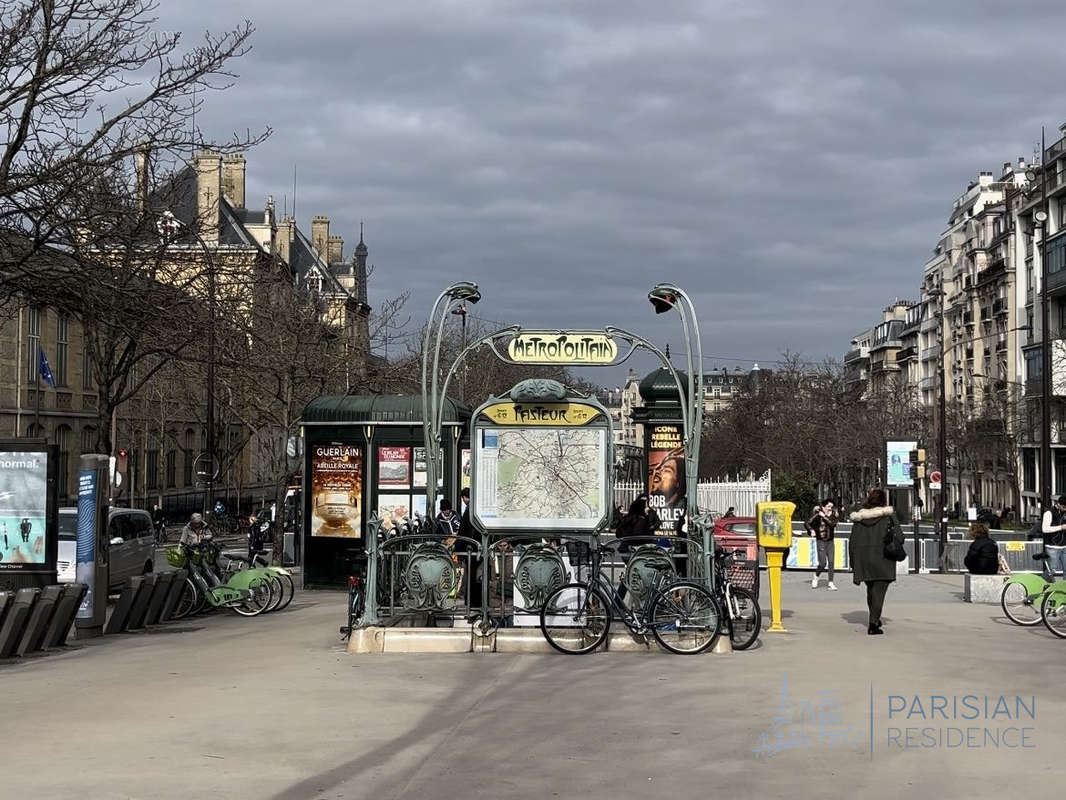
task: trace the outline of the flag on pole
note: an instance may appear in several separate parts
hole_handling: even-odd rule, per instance
[[[39,357],[39,375],[52,389],[56,389],[56,383],[45,353],[42,346],[38,345]]]

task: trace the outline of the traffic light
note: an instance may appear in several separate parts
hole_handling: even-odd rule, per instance
[[[924,448],[918,448],[909,452],[910,472],[910,478],[916,481],[926,478],[926,452]]]

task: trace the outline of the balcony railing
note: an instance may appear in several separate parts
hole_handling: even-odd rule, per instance
[[[920,390],[925,391],[931,390],[935,388],[936,384],[936,377],[928,377],[920,379],[919,386]]]
[[[992,308],[993,314],[998,316],[999,315],[1008,313],[1009,309],[1007,298],[997,298],[994,302]]]
[[[939,359],[940,351],[938,347],[930,347],[922,350],[921,355],[921,361],[927,361]]]
[[[903,348],[896,354],[896,361],[900,362],[912,359],[917,355],[917,348],[912,346]]]

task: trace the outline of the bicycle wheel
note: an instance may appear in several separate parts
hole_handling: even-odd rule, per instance
[[[677,654],[699,654],[712,646],[720,634],[722,622],[719,606],[713,595],[699,584],[684,581],[669,585],[656,596],[652,604],[647,622],[657,642],[667,651]]]
[[[761,609],[752,592],[744,588],[731,586],[729,590],[731,596],[729,600],[730,605],[729,612],[731,623],[731,642],[733,650],[744,650],[749,648],[757,641],[761,628]]]
[[[1057,637],[1066,638],[1066,592],[1058,589],[1046,592],[1041,603],[1041,618],[1049,631]]]
[[[255,616],[263,613],[272,602],[272,581],[265,579],[255,583],[250,589],[250,596],[242,603],[236,604],[230,607],[240,616]]]
[[[274,574],[270,575],[271,593],[271,602],[264,612],[268,613],[277,610],[285,596],[285,591],[284,586],[279,575]]]
[[[199,592],[194,582],[190,579],[186,578],[184,587],[182,593],[171,614],[171,619],[181,619],[187,616],[197,607],[199,600]]]
[[[295,585],[292,576],[288,574],[281,574],[277,576],[281,579],[283,585],[287,585],[287,594],[284,600],[277,605],[274,610],[279,611],[284,610],[292,602],[295,592]]]
[[[1039,624],[1041,620],[1040,598],[1033,599],[1025,585],[1015,582],[1009,582],[1004,585],[1001,595],[1001,606],[1004,613],[1013,623],[1023,626],[1030,626]]]
[[[581,583],[570,583],[557,589],[549,595],[540,613],[540,622],[542,633],[553,648],[565,654],[583,654],[593,651],[607,639],[611,621],[610,603],[597,588]]]

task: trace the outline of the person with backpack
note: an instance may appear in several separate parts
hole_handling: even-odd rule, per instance
[[[647,495],[641,494],[631,504],[627,513],[623,517],[616,528],[616,538],[623,539],[641,537],[651,537],[657,535],[661,523],[657,513],[647,505]],[[619,548],[619,553],[627,554],[629,550],[628,544],[623,541]]]

